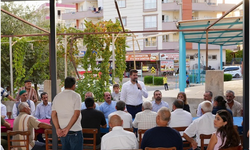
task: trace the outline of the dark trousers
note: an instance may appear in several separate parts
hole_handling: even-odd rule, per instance
[[[165,90],[168,90],[168,84],[166,82],[164,85]]]
[[[135,118],[135,116],[137,113],[142,111],[142,104],[135,106],[130,105],[126,105],[127,110],[132,116],[132,118]]]
[[[62,150],[82,150],[83,148],[83,136],[82,131],[69,131],[67,135],[64,137],[59,138],[61,139],[62,146]]]
[[[45,143],[39,142],[35,142],[35,144],[33,148],[31,149],[34,150],[46,150],[46,146]]]

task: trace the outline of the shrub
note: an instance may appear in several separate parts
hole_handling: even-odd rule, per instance
[[[153,76],[145,76],[144,79],[144,83],[147,84],[152,84],[153,80]]]
[[[163,85],[163,77],[154,77],[154,85]]]
[[[196,83],[197,81],[197,76],[195,75],[189,75],[189,82],[192,83]]]
[[[224,74],[224,81],[231,81],[232,79],[232,75],[230,74]]]

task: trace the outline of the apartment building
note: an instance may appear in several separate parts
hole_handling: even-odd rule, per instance
[[[57,3],[56,6],[56,23],[64,25],[67,27],[75,27],[75,20],[71,19],[67,20],[63,20],[62,18],[62,14],[67,13],[73,13],[77,10],[76,9],[74,4],[65,4]],[[49,3],[45,3],[41,5],[38,9],[38,10],[42,10],[43,12],[43,16],[42,20],[43,19],[49,20],[50,19],[49,8]]]
[[[178,21],[185,20],[198,20],[203,19],[218,18],[233,7],[236,5],[234,4],[227,4],[224,2],[221,3],[216,0],[159,0],[116,0],[118,4],[124,27],[131,31],[165,30],[177,29],[176,24]],[[162,33],[158,32],[152,33],[137,33],[135,39],[138,41],[134,43],[134,48],[136,51],[136,68],[146,71],[153,67],[162,72],[166,71],[177,70],[178,66],[179,52],[179,33]],[[84,29],[84,20],[90,20],[94,21],[105,20],[110,20],[114,21],[119,18],[116,10],[114,0],[63,0],[63,3],[75,3],[76,8],[76,12],[63,14],[63,20],[74,19],[78,29]],[[198,57],[197,59],[198,48],[198,44],[194,43],[186,43],[187,65],[187,70],[197,69]],[[215,45],[209,45],[209,65],[213,68],[218,69],[219,65],[219,51],[220,47]],[[133,49],[132,37],[127,37],[127,43],[129,47],[127,50],[127,60],[128,68],[133,68],[134,64],[133,62],[134,57],[131,53]],[[205,45],[201,45],[201,66],[205,64]],[[237,45],[233,46],[223,47],[223,62],[225,62],[225,49],[237,49]],[[242,15],[242,10],[236,10],[228,16],[238,16]]]

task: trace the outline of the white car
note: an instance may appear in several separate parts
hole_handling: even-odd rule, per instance
[[[236,78],[240,78],[242,76],[241,71],[241,67],[239,66],[225,66],[223,67],[224,73],[225,74],[230,74],[234,77]]]

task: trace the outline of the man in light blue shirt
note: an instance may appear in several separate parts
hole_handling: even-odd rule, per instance
[[[42,92],[44,93],[41,93],[41,98],[42,102],[38,104],[36,108],[35,117],[38,119],[50,119],[51,117],[51,113],[52,109],[51,106],[52,106],[50,102],[48,102],[48,94],[46,92]]]
[[[153,106],[152,111],[157,112],[161,107],[165,107],[169,108],[169,106],[167,102],[163,101],[162,100],[162,95],[161,91],[157,90],[154,92],[154,97],[155,101],[152,102],[152,108]]]
[[[93,98],[94,100],[94,96],[92,92],[87,92],[85,95],[85,99],[88,98]],[[86,109],[86,107],[85,102],[82,102],[81,105],[81,110]],[[99,107],[98,103],[95,102],[95,108],[96,110],[100,110]]]
[[[112,101],[111,98],[111,94],[109,92],[105,92],[104,94],[104,98],[105,102],[100,105],[100,111],[104,113],[105,118],[108,118],[108,115],[111,114],[111,113],[116,111],[116,101]]]

